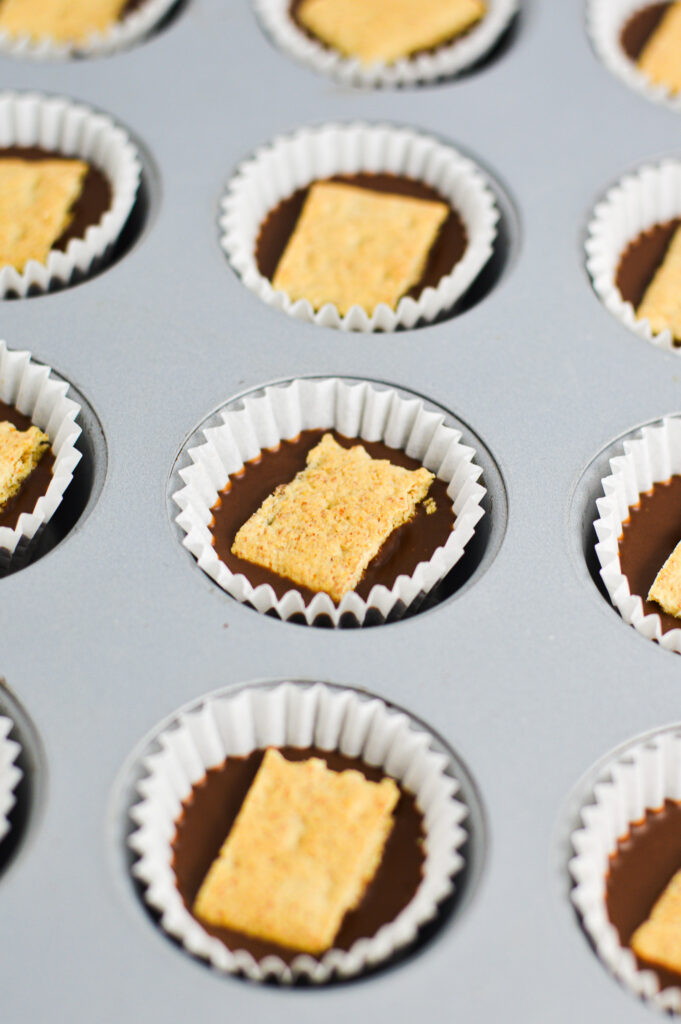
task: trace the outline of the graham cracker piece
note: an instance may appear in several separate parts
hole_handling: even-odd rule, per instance
[[[10,498],[17,494],[25,481],[41,459],[50,444],[49,436],[33,425],[26,431],[20,431],[12,424],[7,421],[0,421],[0,511],[5,507]]]
[[[681,871],[677,871],[655,904],[648,919],[634,932],[630,944],[635,953],[646,961],[671,970],[681,972]]]
[[[387,838],[393,826],[392,812],[400,792],[392,778],[370,783],[358,770],[332,771],[318,757],[298,762],[287,761],[279,751],[269,748],[228,836],[202,883],[193,908],[196,916],[210,924],[222,926],[316,955],[331,947],[346,912],[357,906],[379,865]]]
[[[17,158],[1,158],[0,163],[0,265],[10,264],[21,272],[30,258],[44,264],[53,245],[72,220],[71,207],[79,195],[89,165],[85,161],[74,159],[51,159],[28,161]]]
[[[681,2],[675,2],[670,5],[644,47],[637,61],[637,65],[653,83],[667,86],[674,93],[681,91]]]
[[[316,310],[328,302],[334,303],[343,316],[354,305],[359,305],[370,315],[381,301],[393,309],[401,297],[420,280],[431,247],[450,210],[447,203],[375,192],[347,184],[320,181],[312,184],[297,223],[277,267],[272,283],[275,289],[284,290],[294,301],[305,297]]]
[[[360,444],[347,449],[339,445],[328,432],[307,454],[306,467],[290,482],[279,485],[237,533],[231,550],[233,554],[270,570],[316,592],[327,592],[336,602],[356,586],[370,562],[393,531],[412,517],[417,504],[426,496],[434,475],[424,468],[412,471],[394,465],[384,459],[373,459]]]
[[[647,599],[660,605],[666,613],[681,618],[681,542],[679,542],[658,573],[649,591]]]
[[[637,310],[637,318],[648,318],[653,333],[659,333],[668,328],[672,333],[674,338],[681,341],[681,226],[674,234],[663,260],[649,285]],[[681,50],[678,57],[681,63]]]
[[[461,34],[482,18],[486,11],[486,4],[481,0],[303,0],[297,15],[301,23],[314,35],[331,47],[350,57],[357,57],[364,65],[379,61],[389,63],[420,50],[432,48]]]
[[[117,21],[128,0],[0,0],[0,30],[12,36],[29,36],[35,39],[47,37],[64,43],[79,42],[87,39],[90,35],[104,31]]]

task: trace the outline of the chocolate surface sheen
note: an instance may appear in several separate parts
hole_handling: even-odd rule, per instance
[[[263,758],[265,752],[259,749],[246,757],[230,757],[220,766],[209,770],[203,780],[195,785],[176,824],[176,832],[172,845],[176,884],[185,905],[190,913],[199,887],[228,834]],[[395,824],[387,841],[379,868],[358,907],[345,915],[333,947],[348,950],[359,937],[372,937],[381,926],[393,920],[410,901],[420,884],[425,856],[421,845],[425,836],[422,813],[417,809],[414,797],[400,787],[400,797],[393,814]],[[228,929],[213,926],[200,921],[203,928],[233,950],[246,949],[257,959],[273,953],[289,963],[299,951]],[[362,772],[370,781],[378,781],[385,776],[381,769],[368,766],[360,760],[346,757],[337,752],[310,748],[282,747],[280,752],[289,760],[298,761],[316,757],[322,758],[330,769],[338,771],[353,769]]]
[[[630,302],[637,310],[650,283],[663,261],[676,229],[681,225],[681,217],[673,220],[655,225],[635,238],[627,247],[621,257],[617,269],[615,283],[624,301]]]
[[[64,232],[53,244],[51,248],[63,251],[72,238],[83,238],[88,227],[99,223],[103,215],[110,208],[112,200],[112,187],[103,173],[90,164],[80,193],[72,208],[72,219]],[[15,158],[31,161],[62,159],[81,159],[75,154],[71,157],[67,157],[62,154],[37,147],[23,147],[13,146],[6,148],[0,148],[0,158]]]
[[[648,812],[643,823],[631,825],[628,836],[619,841],[616,854],[610,858],[610,867],[606,883],[606,904],[609,918],[616,929],[623,946],[628,946],[635,929],[648,918],[653,906],[674,874],[681,868],[681,804],[666,799],[663,809]],[[636,957],[639,967],[655,970],[662,988],[681,984],[681,975],[667,969],[655,966]]]
[[[45,494],[51,480],[55,458],[51,450],[48,450],[26,480],[18,494],[11,498],[4,508],[0,510],[0,527],[15,528],[20,515],[25,512],[32,513],[37,500]],[[32,425],[30,419],[0,400],[0,421],[10,421],[18,430],[25,431]]]
[[[626,22],[620,34],[620,44],[626,55],[633,61],[637,61],[649,39],[657,27],[671,3],[667,2],[659,2],[644,6],[633,14]]]
[[[231,549],[236,533],[278,485],[290,481],[304,468],[307,452],[318,443],[324,433],[330,432],[337,442],[345,447],[361,444],[373,458],[388,459],[391,463],[412,470],[421,468],[422,464],[398,450],[381,443],[347,438],[334,431],[304,430],[295,440],[282,442],[277,450],[263,450],[259,458],[248,463],[243,473],[230,476],[230,484],[221,494],[213,508],[212,534],[217,554],[233,573],[242,573],[254,587],[269,582],[279,598],[292,589],[299,590],[307,604],[314,596],[314,592],[265,568],[233,555]],[[455,515],[443,481],[434,479],[427,496],[434,499],[437,507],[434,513],[428,514],[422,502],[418,505],[414,517],[393,532],[371,562],[354,591],[365,599],[374,585],[379,582],[391,588],[399,574],[411,575],[421,561],[429,560],[436,549],[445,544],[454,525]]]
[[[623,525],[622,537],[619,541],[619,552],[622,571],[628,579],[631,593],[640,595],[643,601],[645,614],[656,613],[661,616],[663,632],[681,627],[681,619],[665,613],[657,603],[647,601],[646,597],[660,569],[681,538],[681,476],[675,475],[668,482],[656,483],[652,491],[641,495],[639,506],[630,507],[629,518]]]
[[[255,258],[260,273],[271,281],[296,224],[309,190],[307,187],[295,192],[270,211],[261,226],[256,243]],[[468,242],[466,229],[459,214],[450,205],[450,213],[443,224],[430,252],[420,281],[405,294],[416,299],[426,286],[436,287],[442,277],[449,274],[465,252]],[[388,174],[359,173],[352,175],[338,175],[326,180],[357,186],[372,191],[449,203],[447,199],[431,187],[422,182],[405,177]]]

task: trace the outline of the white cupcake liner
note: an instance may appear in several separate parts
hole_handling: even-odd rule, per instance
[[[681,1012],[681,988],[667,988],[662,991],[654,971],[638,968],[633,950],[621,945],[616,929],[609,919],[605,899],[610,856],[616,852],[619,841],[628,835],[632,823],[640,823],[649,811],[659,810],[667,799],[681,802],[681,727],[676,725],[629,744],[618,752],[600,774],[591,796],[591,802],[581,809],[582,828],[572,833],[571,842],[576,855],[570,862],[569,869],[576,884],[570,895],[598,956],[612,973],[631,991],[660,1010]]]
[[[204,958],[221,971],[241,974],[258,981],[271,977],[285,983],[304,977],[321,984],[336,974],[349,978],[389,958],[398,950],[413,942],[421,926],[436,915],[438,904],[454,890],[453,876],[465,865],[459,850],[467,836],[461,825],[468,809],[455,798],[459,783],[447,773],[450,759],[433,747],[431,735],[405,713],[388,708],[380,699],[322,684],[286,683],[269,688],[250,686],[234,694],[216,694],[205,698],[198,706],[176,718],[158,737],[159,750],[142,761],[146,774],[137,787],[143,800],[129,811],[138,828],[128,842],[139,857],[132,871],[145,885],[145,900],[161,914],[161,926],[194,955]],[[176,887],[171,846],[182,804],[209,768],[220,765],[227,756],[245,756],[255,749],[287,745],[335,750],[384,769],[414,795],[424,816],[426,858],[421,882],[409,905],[372,937],[357,940],[348,952],[333,948],[318,958],[301,953],[288,965],[276,955],[258,961],[246,950],[232,952],[189,914]]]
[[[393,331],[399,326],[412,327],[420,321],[430,322],[463,295],[492,255],[499,215],[494,196],[478,166],[450,146],[414,131],[382,124],[351,123],[300,129],[290,136],[280,136],[242,164],[228,186],[220,208],[221,245],[244,284],[268,304],[292,316],[327,327],[361,331]],[[296,190],[336,174],[352,174],[364,171],[408,176],[434,187],[461,216],[468,234],[468,248],[453,270],[440,280],[436,288],[426,287],[418,298],[401,297],[395,310],[381,302],[370,315],[356,304],[343,317],[335,305],[329,302],[316,311],[306,298],[293,302],[285,292],[275,290],[269,280],[259,272],[254,252],[259,230],[268,213]]]
[[[596,52],[608,70],[623,81],[631,88],[649,100],[663,104],[675,111],[681,111],[681,94],[675,94],[667,87],[653,83],[625,53],[620,43],[620,34],[625,24],[634,13],[649,5],[654,0],[587,0],[587,29]]]
[[[484,18],[465,35],[430,52],[409,58],[401,58],[393,63],[377,62],[365,66],[357,58],[349,58],[307,35],[289,15],[290,0],[253,0],[253,5],[264,29],[284,52],[321,73],[329,75],[346,85],[371,86],[408,86],[450,77],[472,66],[490,51],[509,25],[519,6],[519,0],[487,0],[488,10]]]
[[[125,225],[134,204],[141,177],[141,164],[137,150],[126,133],[107,116],[60,97],[48,98],[39,94],[0,93],[0,147],[23,146],[37,146],[62,155],[86,160],[105,174],[112,187],[111,207],[102,217],[99,224],[88,226],[84,237],[70,240],[64,252],[52,249],[45,264],[30,260],[22,273],[9,264],[0,268],[0,299],[14,293],[24,298],[30,291],[46,291],[55,283],[67,284],[74,278],[86,275],[104,260]]]
[[[458,561],[484,512],[480,504],[487,490],[477,482],[483,470],[473,461],[475,450],[460,443],[461,432],[444,425],[444,414],[426,409],[421,399],[403,397],[390,387],[379,390],[367,382],[348,382],[334,379],[298,379],[283,385],[269,386],[256,396],[245,396],[239,409],[224,409],[220,414],[222,425],[204,429],[205,444],[186,450],[192,464],[179,471],[186,486],[172,496],[181,511],[176,520],[186,535],[182,542],[197,560],[201,569],[240,602],[248,602],[263,614],[273,609],[282,620],[302,614],[308,624],[325,615],[337,627],[344,615],[352,614],[361,625],[372,608],[380,618],[397,617],[435,586]],[[317,593],[308,605],[295,585],[279,600],[269,583],[254,587],[243,574],[233,574],[219,558],[212,543],[211,510],[230,475],[239,471],[264,448],[276,448],[282,440],[296,438],[303,429],[336,429],[343,435],[368,441],[382,441],[390,447],[401,449],[446,482],[456,519],[447,543],[435,551],[429,561],[420,562],[412,576],[400,575],[390,589],[377,583],[366,600],[351,591],[336,605],[328,594]]]
[[[600,573],[612,602],[625,620],[646,638],[657,641],[663,648],[681,653],[681,620],[678,628],[663,632],[660,614],[645,614],[643,603],[647,595],[631,594],[627,577],[622,572],[618,545],[623,523],[629,516],[629,508],[639,503],[641,495],[651,490],[654,484],[670,480],[671,476],[681,473],[681,416],[665,417],[659,424],[644,427],[638,436],[624,441],[624,454],[610,459],[611,474],[602,481],[604,496],[596,501],[599,517],[593,525],[598,539],[595,549],[601,568]]]
[[[0,843],[10,830],[9,814],[16,802],[15,790],[22,777],[22,773],[15,762],[21,750],[20,744],[8,737],[14,725],[8,717],[0,715]]]
[[[50,367],[33,362],[28,351],[9,351],[4,341],[0,340],[0,399],[31,419],[33,423],[48,434],[55,459],[52,477],[45,495],[39,498],[32,513],[21,513],[16,528],[0,527],[0,570],[16,569],[28,556],[43,527],[51,518],[61,503],[63,495],[81,458],[81,453],[75,446],[81,430],[75,421],[81,409],[78,403],[67,397],[68,384],[51,376]]]
[[[95,33],[81,42],[62,43],[48,36],[38,38],[27,35],[16,35],[0,31],[0,54],[42,61],[59,60],[110,55],[138,43],[152,31],[179,0],[145,0],[144,4],[113,25],[106,31]]]
[[[681,160],[667,159],[656,165],[647,165],[621,179],[595,207],[593,217],[588,226],[588,237],[586,243],[587,265],[595,290],[608,310],[638,336],[667,351],[681,354],[681,347],[675,347],[671,331],[667,329],[657,334],[653,333],[648,318],[637,319],[635,310],[630,302],[625,302],[616,284],[616,273],[621,258],[627,246],[643,232],[657,224],[681,217]]]

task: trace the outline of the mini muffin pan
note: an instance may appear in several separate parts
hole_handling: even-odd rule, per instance
[[[142,155],[142,188],[125,242],[102,273],[61,291],[2,303],[2,334],[8,344],[59,370],[82,405],[80,483],[63,506],[72,517],[41,558],[2,580],[1,712],[15,721],[26,756],[22,827],[0,879],[3,965],[2,1020],[8,1022],[246,1020],[309,1021],[512,1021],[545,1024],[651,1021],[651,1010],[615,982],[590,948],[570,899],[570,837],[580,809],[565,798],[588,767],[629,738],[678,721],[681,659],[628,627],[599,587],[593,527],[601,481],[618,439],[681,408],[679,359],[627,330],[599,301],[586,268],[586,229],[598,199],[631,169],[678,156],[678,113],[638,94],[609,72],[589,43],[585,4],[524,1],[509,31],[484,61],[457,80],[404,89],[350,89],[290,58],[264,32],[249,1],[187,0],[168,24],[146,42],[107,58],[50,63],[2,57],[2,89],[62,96],[104,112],[129,133]],[[220,975],[169,940],[145,905],[131,871],[130,816],[142,760],[165,721],[213,691],[290,678],[366,689],[436,729],[465,771],[470,847],[458,905],[397,962],[353,981],[285,988]],[[212,411],[274,381],[330,376],[389,383],[444,409],[476,450],[488,492],[484,534],[467,549],[445,598],[398,622],[348,630],[314,629],[255,613],[216,587],[182,546],[172,503],[179,455]],[[261,302],[235,274],[219,244],[219,202],[238,165],[271,140],[306,126],[358,122],[396,125],[435,137],[474,161],[491,180],[502,217],[490,276],[478,280],[451,317],[414,330],[366,335],[301,322]]]

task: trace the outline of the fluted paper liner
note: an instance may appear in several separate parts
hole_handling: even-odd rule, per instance
[[[132,872],[145,884],[145,900],[161,914],[161,926],[195,955],[204,958],[221,971],[244,974],[255,981],[271,977],[287,983],[304,976],[319,984],[337,974],[348,978],[384,960],[414,940],[421,925],[434,917],[439,903],[454,890],[453,876],[464,866],[459,849],[467,837],[461,823],[467,812],[465,806],[454,798],[459,784],[448,772],[449,758],[432,747],[432,737],[405,713],[388,708],[381,699],[322,684],[282,683],[270,688],[248,687],[234,694],[211,695],[190,711],[182,714],[158,736],[159,751],[144,758],[145,776],[137,786],[142,799],[129,811],[138,828],[128,841],[138,857]],[[302,953],[288,965],[274,955],[258,961],[246,950],[232,952],[189,914],[176,887],[171,846],[182,803],[209,768],[220,765],[227,756],[246,756],[255,749],[287,745],[335,750],[381,768],[415,796],[424,818],[426,856],[421,883],[409,904],[373,936],[357,940],[349,951],[331,949],[318,958]]]
[[[16,801],[15,790],[22,776],[22,772],[15,763],[21,749],[20,744],[8,737],[14,725],[8,717],[0,715],[0,843],[10,830],[9,814]]]
[[[112,190],[111,206],[103,215],[99,223],[88,227],[83,238],[69,240],[65,251],[51,250],[45,264],[30,259],[21,273],[10,264],[0,268],[0,298],[15,293],[24,298],[31,290],[47,291],[53,283],[67,284],[76,276],[85,276],[105,259],[121,232],[132,210],[140,181],[141,165],[138,153],[127,134],[107,116],[60,97],[50,98],[37,94],[0,93],[0,147],[40,147],[64,156],[84,159],[102,171],[110,183]]]
[[[640,823],[648,812],[661,809],[666,799],[681,801],[681,728],[677,725],[629,745],[620,752],[601,773],[588,804],[581,809],[582,828],[572,833],[571,842],[576,855],[568,865],[575,883],[571,896],[597,954],[612,973],[637,996],[646,1000],[661,1010],[681,1012],[681,988],[674,987],[661,990],[654,971],[638,968],[633,950],[621,945],[617,931],[609,919],[605,899],[610,856],[617,851],[618,841],[627,837],[632,823]]]
[[[146,0],[143,4],[103,31],[94,33],[81,41],[61,42],[49,36],[35,37],[28,35],[17,35],[0,31],[0,53],[15,57],[44,61],[110,55],[138,43],[157,26],[179,0]]]
[[[74,446],[82,431],[75,421],[82,407],[67,396],[68,384],[53,377],[50,367],[33,362],[28,351],[9,351],[4,341],[0,340],[0,399],[31,419],[34,424],[48,434],[55,459],[52,476],[46,493],[38,499],[32,513],[21,513],[15,528],[0,527],[0,570],[17,567],[28,555],[42,528],[51,518],[61,503],[63,495],[81,458],[81,452]]]
[[[327,616],[336,626],[348,612],[362,624],[371,608],[383,619],[400,613],[429,591],[448,573],[461,556],[485,510],[480,506],[486,489],[477,482],[483,470],[473,461],[475,450],[460,443],[461,432],[444,424],[444,414],[427,409],[421,399],[403,397],[391,388],[379,389],[367,382],[349,383],[334,379],[299,379],[286,384],[267,387],[259,394],[243,398],[240,408],[222,410],[222,425],[204,429],[205,444],[187,450],[184,454],[192,463],[179,471],[186,486],[172,496],[181,511],[176,520],[186,535],[183,543],[197,560],[200,567],[228,593],[264,613],[273,610],[284,620],[301,613],[309,625],[319,616]],[[401,449],[446,482],[456,519],[447,543],[435,550],[429,561],[421,562],[411,576],[399,575],[391,589],[377,583],[366,600],[351,591],[336,605],[328,594],[318,592],[308,605],[295,585],[279,600],[269,583],[253,587],[244,574],[234,574],[219,558],[212,543],[211,510],[231,476],[266,448],[276,448],[282,440],[296,438],[303,430],[318,428],[337,430],[346,437],[383,442],[390,447]]]
[[[671,331],[667,329],[657,334],[653,333],[648,318],[637,319],[635,310],[631,302],[625,302],[616,284],[617,267],[627,246],[643,232],[658,224],[681,217],[681,160],[667,159],[656,165],[645,165],[637,171],[624,177],[620,182],[609,190],[604,198],[596,207],[588,228],[588,237],[586,243],[587,265],[595,290],[607,308],[627,327],[638,335],[660,348],[680,354],[681,348],[675,347]]]
[[[681,111],[681,94],[674,94],[668,87],[654,83],[626,54],[620,43],[621,32],[629,18],[637,11],[651,4],[655,0],[587,0],[587,28],[596,52],[608,70],[630,87],[649,100],[663,104],[676,111]]]
[[[315,128],[303,128],[289,136],[280,136],[239,166],[222,200],[219,222],[222,247],[245,284],[265,302],[297,318],[324,326],[360,331],[393,331],[399,326],[412,327],[420,321],[431,322],[465,293],[492,255],[499,215],[492,192],[478,166],[452,148],[427,135],[387,125],[331,124]],[[260,273],[255,258],[256,241],[263,221],[278,203],[315,180],[358,172],[387,173],[419,179],[437,190],[459,214],[467,229],[468,243],[465,253],[449,274],[444,275],[435,288],[427,286],[417,299],[406,296],[400,299],[395,309],[381,302],[370,315],[356,304],[343,316],[332,302],[316,310],[306,298],[293,302],[285,292],[274,289],[270,280]]]
[[[366,66],[356,58],[350,58],[306,34],[290,17],[290,0],[253,0],[254,7],[264,29],[284,52],[322,73],[332,76],[344,84],[369,87],[388,86],[407,86],[448,78],[472,66],[490,51],[508,27],[519,6],[518,0],[487,0],[487,11],[482,20],[460,37],[422,53],[390,63],[378,61]]]
[[[663,632],[660,614],[645,614],[643,604],[647,595],[631,594],[627,577],[622,573],[618,545],[623,523],[629,516],[630,507],[638,504],[641,495],[651,490],[654,484],[668,481],[672,475],[681,474],[681,418],[674,416],[665,418],[659,424],[643,427],[639,436],[623,441],[624,454],[610,459],[611,474],[602,481],[604,496],[596,501],[599,517],[593,525],[598,538],[595,550],[602,568],[600,573],[612,601],[624,619],[646,637],[658,641],[663,648],[681,653],[681,619],[678,628]]]

